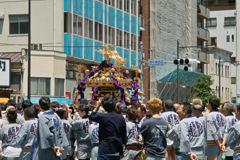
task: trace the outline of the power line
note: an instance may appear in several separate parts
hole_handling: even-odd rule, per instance
[[[6,3],[15,2],[13,3],[18,2],[28,2],[28,0],[17,0],[11,1],[7,0],[9,1],[0,1],[0,3]],[[33,1],[49,1],[47,0],[30,0]]]
[[[41,47],[72,47],[70,48],[74,47],[72,48],[77,47],[81,48],[84,47],[93,47],[91,48],[98,47],[102,47],[102,45],[100,46],[52,46],[46,45]],[[0,43],[0,46],[4,46],[4,45],[8,46],[9,44],[9,46],[13,45],[18,46],[25,46],[28,44],[12,44],[4,43]],[[131,45],[125,45],[127,46],[122,45],[124,46],[113,46],[116,47],[127,47]],[[44,44],[42,43],[36,43],[39,44]],[[54,44],[52,43],[46,43],[49,44]]]

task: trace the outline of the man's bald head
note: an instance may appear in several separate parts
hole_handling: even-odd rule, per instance
[[[9,105],[6,109],[7,114],[9,110],[10,109],[12,108],[15,109],[15,107],[10,105],[10,107]]]

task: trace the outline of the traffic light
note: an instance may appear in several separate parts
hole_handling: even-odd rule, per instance
[[[187,71],[189,70],[188,66],[184,66],[184,70]]]
[[[177,64],[175,65],[179,64],[179,60],[177,58],[175,61],[174,59],[174,64]]]
[[[177,64],[184,65],[188,65],[186,66],[184,66],[184,70],[187,71],[188,71],[188,67],[189,61],[190,63],[189,59],[175,59],[174,62],[175,65],[179,65]]]
[[[174,62],[174,64],[178,65],[176,64],[185,65],[189,64],[190,60],[189,62],[189,59],[176,59],[172,62]]]

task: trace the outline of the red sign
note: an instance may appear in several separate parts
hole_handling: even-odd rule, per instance
[[[66,98],[70,99],[70,92],[66,92],[65,95]]]

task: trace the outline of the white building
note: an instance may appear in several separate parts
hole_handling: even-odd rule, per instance
[[[208,49],[209,56],[210,62],[208,65],[208,71],[210,76],[213,81],[213,83],[211,86],[213,92],[216,96],[221,97],[222,102],[231,101],[231,77],[231,62],[230,64],[231,57],[233,53],[216,47],[214,46],[209,46]],[[219,96],[219,92],[220,90],[220,94]]]
[[[237,43],[236,48],[237,48],[236,52],[237,54],[236,59],[236,63],[235,63],[237,68],[236,69],[236,89],[237,101],[235,102],[240,103],[240,64],[239,66],[240,58],[240,42],[239,44],[240,38],[240,1],[238,1],[240,0],[236,1],[236,15],[237,13],[236,20],[237,24],[235,25],[237,26],[236,29],[237,33],[236,34],[236,45]]]
[[[229,51],[233,53],[231,58],[228,62],[232,62],[231,69],[231,91],[232,95],[231,102],[238,103],[240,103],[240,72],[239,74],[240,67],[238,61],[240,61],[240,52],[239,43],[238,45],[240,38],[239,34],[237,31],[237,24],[236,22],[240,22],[240,17],[238,21],[237,20],[237,14],[240,10],[239,11],[240,7],[237,11],[236,6],[237,6],[235,2],[233,3],[228,3],[227,1],[225,2],[215,2],[211,4],[212,3],[209,4],[210,12],[210,19],[207,20],[207,25],[208,29],[210,32],[211,41],[211,45],[215,45],[219,48]],[[235,1],[238,3],[239,3],[239,1]],[[239,27],[239,23],[238,24]]]
[[[37,96],[48,95],[51,97],[64,97],[65,95],[65,80],[66,60],[66,55],[64,52],[52,51],[32,51],[31,54],[31,95],[33,96]],[[25,51],[26,50],[22,50],[22,61],[23,65],[22,66],[24,69],[22,77],[22,84],[21,97],[27,97],[27,82],[28,74],[27,76],[28,64],[27,57],[28,57]]]

